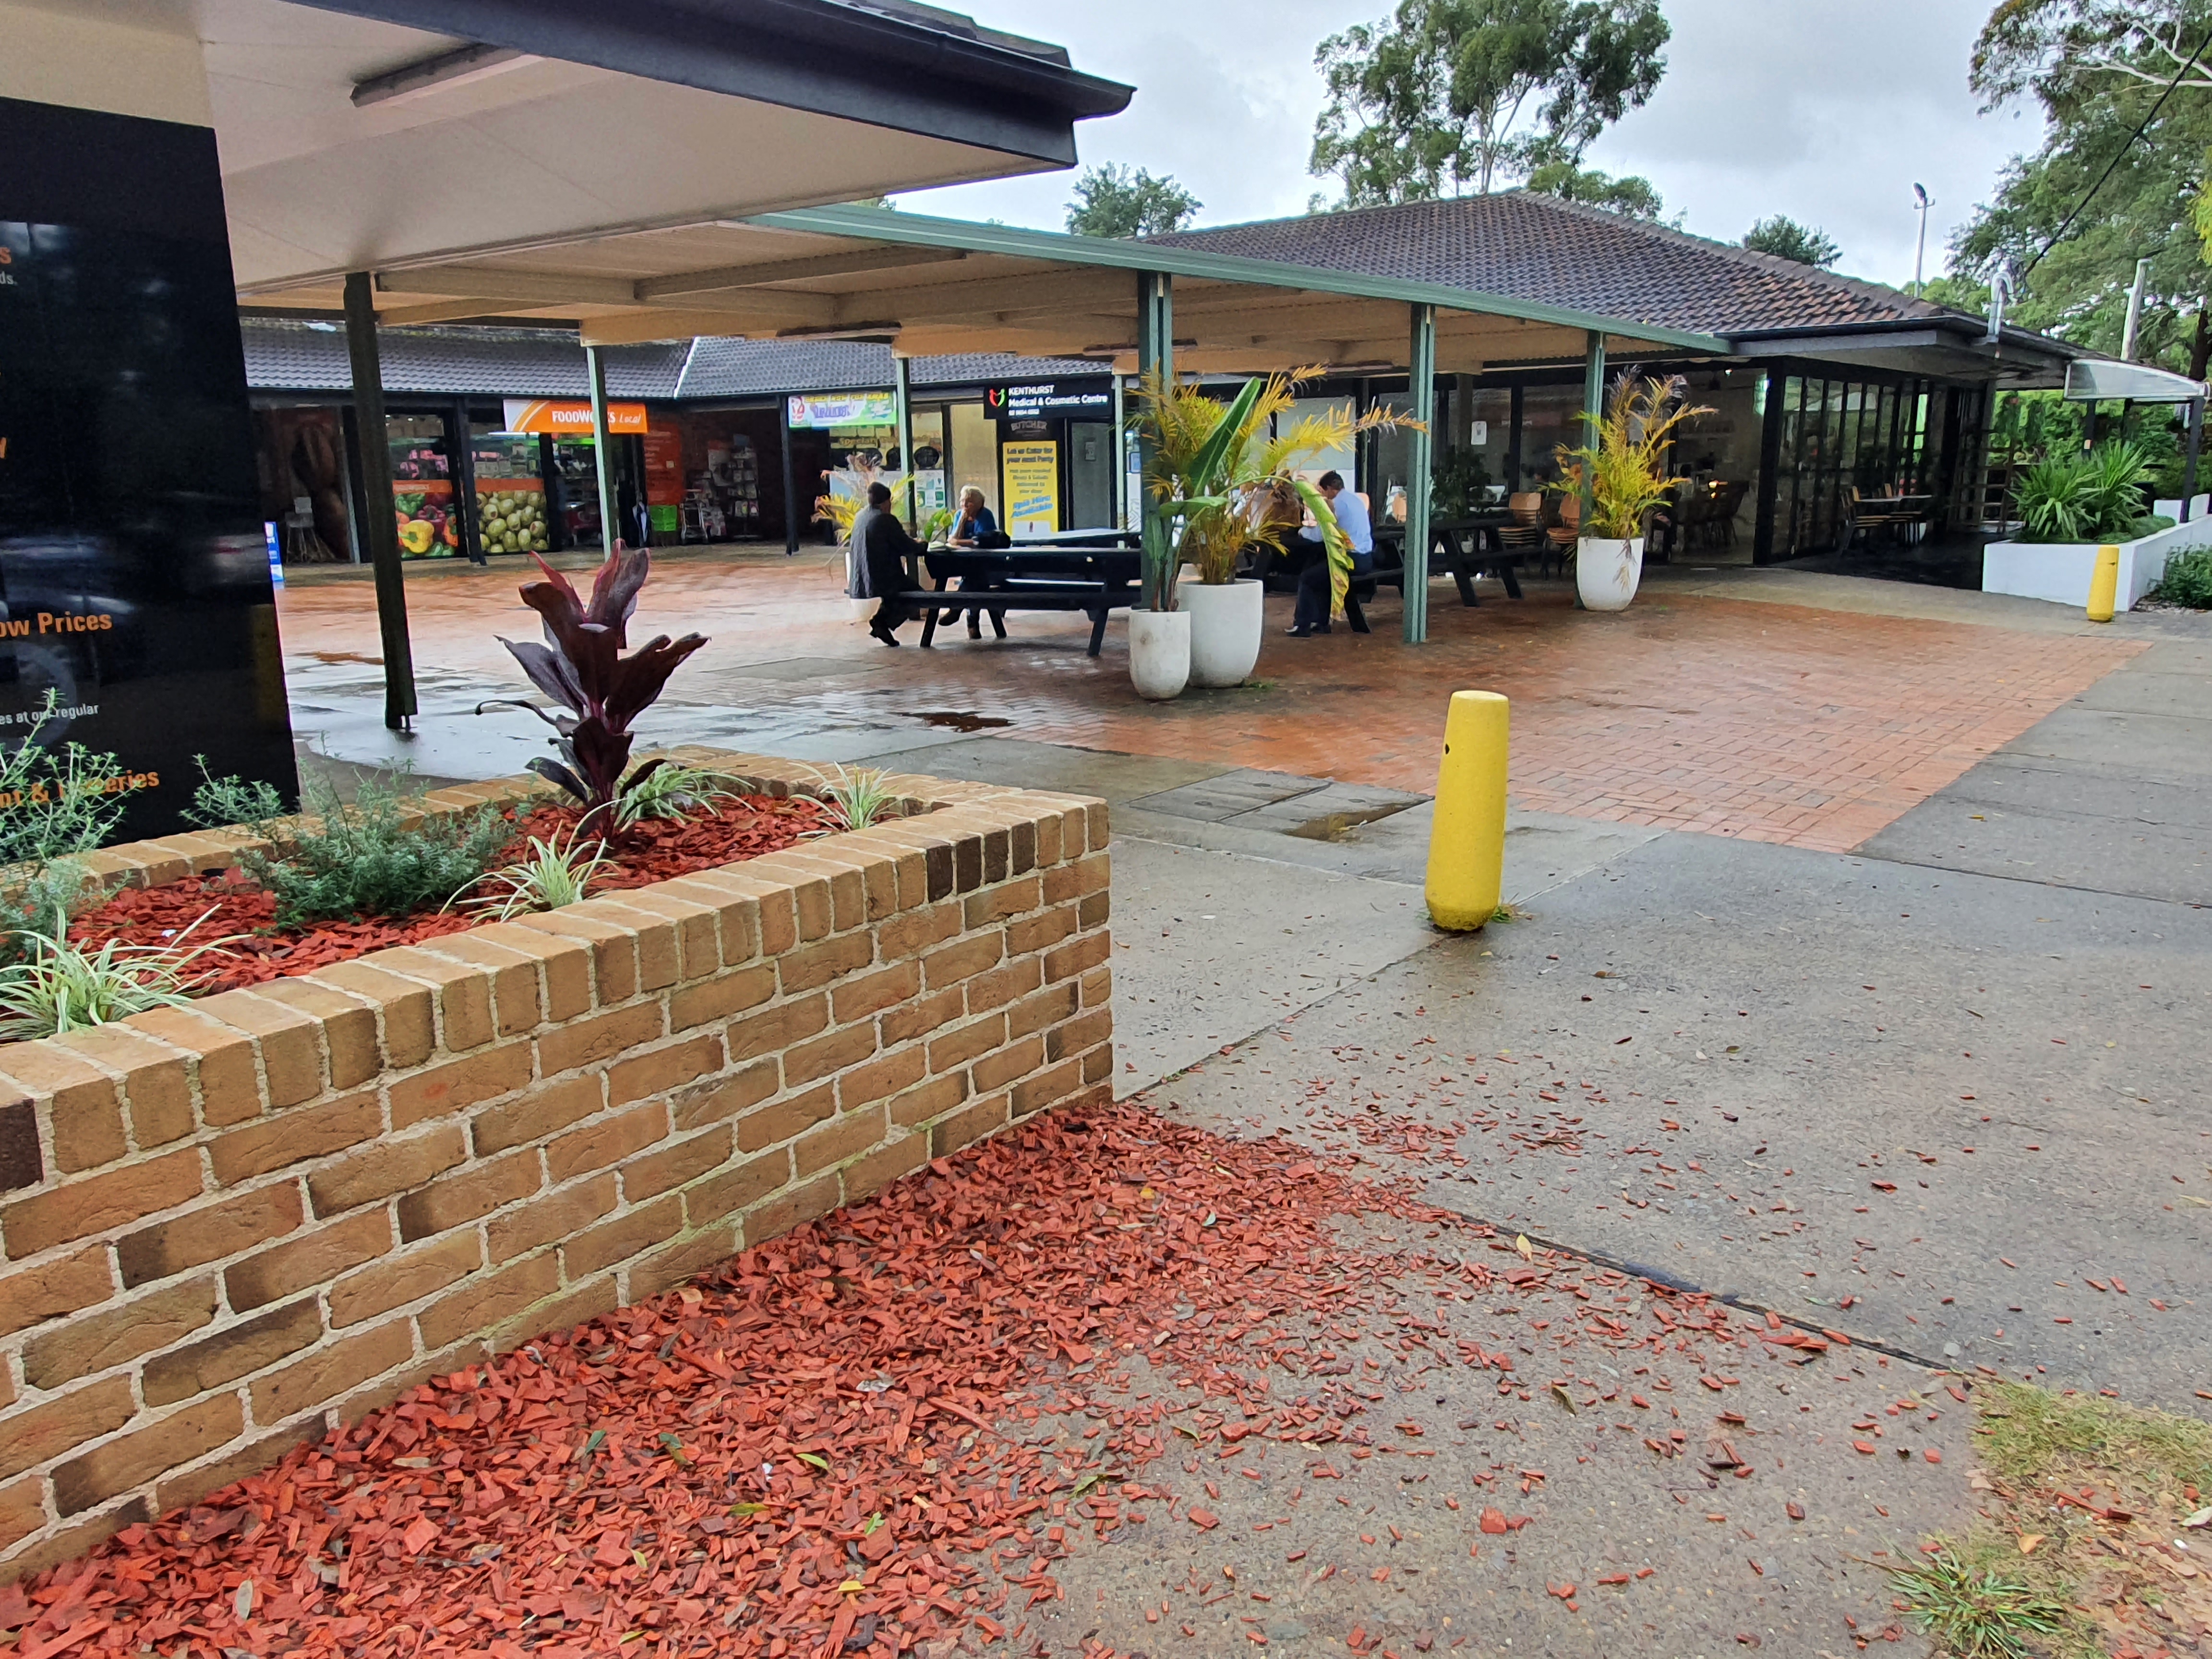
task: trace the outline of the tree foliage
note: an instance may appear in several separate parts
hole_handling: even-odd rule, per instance
[[[1993,198],[1952,239],[1953,270],[1984,282],[2002,266],[2026,277],[2008,313],[2011,319],[2099,350],[2118,351],[2137,259],[2152,260],[2136,356],[2202,378],[2205,371],[2206,308],[2212,284],[2194,216],[2212,138],[2212,77],[2200,59],[2160,106],[2160,97],[2200,44],[2212,39],[2212,0],[2004,0],[1993,11],[1975,47],[1971,82],[1990,107],[2032,98],[2047,117],[2042,148],[2009,164]]]
[[[1323,40],[1316,53],[1329,95],[1316,125],[1310,171],[1340,179],[1346,205],[1370,205],[1489,191],[1548,161],[1577,163],[1589,143],[1608,125],[1649,99],[1663,74],[1669,28],[1656,0],[1402,0],[1390,17]]]
[[[1634,218],[1656,221],[1662,216],[1663,204],[1660,192],[1646,178],[1632,175],[1613,176],[1595,169],[1583,169],[1571,161],[1563,158],[1540,163],[1530,172],[1525,185],[1532,191],[1600,208]]]
[[[1149,172],[1109,162],[1086,169],[1074,184],[1075,200],[1067,204],[1066,229],[1074,234],[1123,239],[1167,234],[1184,228],[1204,204],[1170,175],[1152,176]]]
[[[1841,249],[1834,240],[1817,228],[1802,224],[1779,214],[1758,221],[1744,236],[1741,244],[1747,249],[1820,268],[1828,268],[1840,257]]]

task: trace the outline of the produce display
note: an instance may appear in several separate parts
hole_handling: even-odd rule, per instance
[[[395,492],[394,503],[398,523],[398,537],[404,557],[451,556],[459,551],[460,531],[448,496],[428,491],[402,489]]]
[[[538,491],[479,490],[474,496],[483,548],[487,554],[503,552],[546,552],[550,547],[544,495]]]

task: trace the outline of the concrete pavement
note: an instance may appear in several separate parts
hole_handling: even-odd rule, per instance
[[[2202,1038],[2212,1011],[2212,620],[2128,617],[2121,632],[2148,647],[1844,854],[1516,811],[1504,887],[1521,919],[1454,940],[1425,928],[1419,900],[1430,814],[1416,793],[1206,760],[1101,752],[841,703],[833,718],[793,726],[787,702],[667,704],[670,736],[1103,794],[1115,804],[1116,981],[1122,1092],[1226,1135],[1282,1131],[1420,1186],[1439,1207],[1544,1242],[1618,1264],[1856,1338],[1802,1370],[1754,1346],[1729,1351],[1725,1401],[1673,1358],[1663,1408],[1695,1443],[1740,1399],[1763,1471],[1740,1487],[1545,1400],[1500,1404],[1482,1376],[1361,1340],[1340,1349],[1369,1383],[1368,1431],[1413,1421],[1435,1463],[1336,1459],[1338,1486],[1278,1468],[1225,1480],[1220,1446],[1179,1446],[1153,1474],[1211,1506],[1217,1528],[1170,1522],[1111,1544],[1078,1538],[1056,1571],[1068,1591],[1026,1635],[1071,1655],[1089,1638],[1132,1653],[1249,1654],[1254,1631],[1290,1652],[1335,1650],[1355,1624],[1394,1652],[1721,1654],[1757,1643],[1782,1654],[1838,1655],[1893,1618],[1881,1569],[1928,1534],[1969,1523],[1967,1419],[1928,1369],[1978,1367],[2201,1414],[2212,1375],[2212,1127]],[[1789,573],[1703,573],[1730,597],[1987,628],[1992,656],[2087,627],[2054,608]],[[1602,1389],[1635,1373],[1610,1357],[1573,1358],[1514,1300],[1440,1308],[1431,1265],[1389,1254],[1394,1304]],[[538,739],[531,721],[496,744],[460,712],[497,683],[459,667],[434,684],[451,717],[414,742],[422,770],[451,776],[510,771]],[[322,752],[372,764],[394,750],[368,706],[373,679],[347,662],[314,665],[295,685],[319,711]],[[1525,1467],[1548,1472],[1511,1505],[1538,1518],[1503,1544],[1467,1532],[1471,1501]],[[1942,1464],[1857,1452],[1870,1422],[1896,1436],[1916,1422]],[[1136,1397],[1176,1385],[1135,1363]],[[1445,1230],[1424,1251],[1488,1248]]]

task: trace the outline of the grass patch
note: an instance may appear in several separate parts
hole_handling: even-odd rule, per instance
[[[1975,1383],[1976,1442],[1983,1466],[1970,1477],[1980,1518],[1965,1539],[1948,1539],[1922,1562],[1892,1573],[1900,1610],[1930,1638],[1935,1652],[1958,1659],[2082,1659],[2132,1650],[2148,1655],[2212,1632],[2212,1526],[2189,1527],[2212,1490],[2212,1425],[2197,1419],[1985,1377]]]
[[[1984,1379],[1976,1389],[1981,1422],[1978,1435],[1980,1455],[1991,1473],[2006,1480],[2031,1484],[2069,1473],[2130,1476],[2131,1497],[2154,1500],[2161,1488],[2212,1489],[2212,1425],[2194,1418],[2133,1407],[2098,1397],[2056,1394],[2030,1385]]]
[[[1937,1650],[1960,1659],[2034,1659],[2069,1636],[2073,1617],[2068,1602],[1989,1560],[1987,1550],[1974,1553],[1983,1559],[1971,1559],[1947,1548],[1923,1563],[1892,1573],[1893,1587],[1907,1605],[1907,1617],[1932,1638]]]

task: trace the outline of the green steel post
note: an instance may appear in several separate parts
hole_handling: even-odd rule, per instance
[[[368,272],[353,272],[344,278],[344,305],[361,471],[365,501],[357,522],[373,567],[386,695],[385,725],[401,731],[417,710],[403,568],[394,510],[391,453],[387,435],[372,277]]]
[[[1164,273],[1140,272],[1138,277],[1138,366],[1140,375],[1165,386],[1174,375],[1171,278]],[[1140,497],[1142,538],[1143,597],[1146,608],[1155,611],[1167,610],[1167,592],[1172,550],[1167,522],[1152,510],[1152,501]],[[1155,447],[1140,434],[1139,448],[1141,476],[1149,477]]]
[[[599,347],[587,345],[585,349],[587,359],[598,492],[601,517],[603,556],[611,556],[614,550],[618,530],[613,459],[609,426],[605,363]]]
[[[1435,378],[1435,307],[1417,303],[1411,307],[1411,346],[1409,358],[1409,398],[1412,418],[1419,424],[1410,429],[1403,561],[1402,638],[1408,644],[1422,643],[1426,640],[1433,431],[1436,413]]]
[[[1598,443],[1604,411],[1606,365],[1605,336],[1599,331],[1587,331],[1583,404],[1583,442],[1594,447]],[[1593,474],[1589,466],[1582,468],[1580,501],[1582,535],[1587,536],[1593,507]]]
[[[894,404],[895,427],[901,459],[900,471],[905,479],[900,487],[902,501],[902,516],[910,532],[918,532],[918,494],[915,475],[910,369],[910,359],[902,353],[894,356]]]

